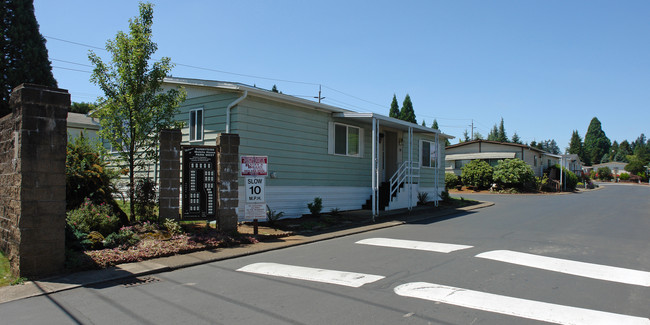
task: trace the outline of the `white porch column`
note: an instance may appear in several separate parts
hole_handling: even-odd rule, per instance
[[[409,211],[412,210],[412,188],[413,180],[412,176],[413,160],[413,128],[409,125],[408,134],[408,141],[409,145],[408,160],[409,160],[407,173],[408,185],[407,183],[408,189],[407,191],[408,195],[408,207]]]
[[[378,145],[377,140],[378,136],[377,127],[377,120],[373,116],[372,121],[372,156],[371,160],[372,170],[371,174],[372,180],[372,219],[374,223],[375,217],[378,213],[378,191],[377,176],[376,178],[378,168],[377,167],[377,163]]]

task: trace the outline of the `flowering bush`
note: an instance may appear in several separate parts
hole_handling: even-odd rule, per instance
[[[113,215],[111,207],[105,204],[94,204],[90,199],[86,198],[79,208],[72,210],[67,213],[66,220],[67,224],[74,229],[84,233],[89,233],[93,231],[97,231],[104,236],[106,236],[118,230],[120,222],[118,218]]]

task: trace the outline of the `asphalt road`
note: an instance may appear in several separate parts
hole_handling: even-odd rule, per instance
[[[144,283],[110,283],[0,304],[0,324],[384,324],[613,324],[650,324],[650,187],[628,186],[606,186],[603,190],[567,195],[491,195],[470,197],[495,202],[495,206],[465,214],[374,231],[281,250],[153,275]]]

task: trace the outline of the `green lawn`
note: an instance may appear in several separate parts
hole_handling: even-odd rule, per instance
[[[9,285],[14,281],[13,277],[11,275],[9,262],[2,252],[0,252],[0,286],[4,286]]]

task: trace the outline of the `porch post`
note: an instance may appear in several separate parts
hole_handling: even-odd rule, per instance
[[[378,152],[377,143],[377,136],[378,138],[377,129],[377,123],[376,118],[372,117],[372,160],[371,158],[372,171],[371,175],[372,179],[372,221],[374,222],[378,211],[377,182],[376,174],[377,168],[377,150]]]
[[[407,189],[408,197],[408,208],[410,212],[412,209],[412,182],[413,154],[412,149],[413,143],[413,128],[409,126],[408,132],[409,142],[409,147],[408,160],[409,158],[407,174],[408,180],[408,191]]]
[[[439,133],[436,133],[435,138],[436,158],[435,179],[434,181],[436,194],[435,192],[435,207],[438,207],[439,201],[439,174],[441,155],[440,151],[439,138]]]

